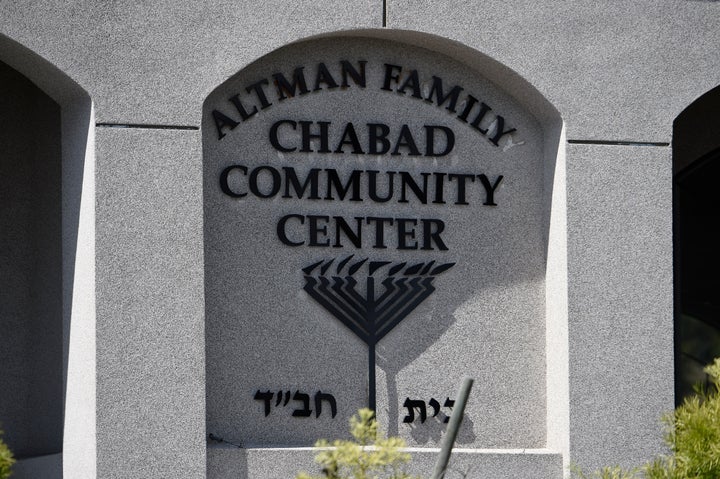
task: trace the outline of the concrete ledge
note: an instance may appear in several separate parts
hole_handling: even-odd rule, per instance
[[[207,479],[284,479],[293,478],[299,471],[305,471],[311,474],[319,474],[319,468],[314,462],[314,448],[236,448],[229,446],[210,446],[207,450]],[[562,457],[560,453],[544,449],[454,449],[446,479],[460,478],[465,476],[492,479],[561,479],[563,475]],[[408,473],[427,477],[431,475],[439,450],[435,448],[409,448],[413,458],[411,464],[407,469]]]
[[[62,453],[41,456],[18,460],[13,468],[12,479],[62,479]]]

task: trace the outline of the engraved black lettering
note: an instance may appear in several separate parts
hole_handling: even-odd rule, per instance
[[[439,219],[421,219],[423,231],[423,243],[422,250],[433,250],[433,242],[437,247],[437,249],[445,251],[449,249],[448,248],[440,236],[445,228],[445,223]]]
[[[401,87],[397,89],[397,92],[404,95],[407,88],[411,88],[413,97],[421,99],[422,97],[420,87],[420,83],[417,70],[412,70]]]
[[[444,179],[446,175],[445,173],[438,172],[434,173],[435,181],[435,198],[433,201],[434,204],[445,204],[444,197]]]
[[[406,195],[408,185],[415,195],[416,198],[423,204],[427,204],[427,200],[428,178],[431,173],[421,173],[423,180],[423,184],[422,188],[417,184],[411,174],[407,172],[400,172],[401,186],[401,197],[398,203],[408,203],[409,201]]]
[[[399,82],[400,77],[399,75],[402,70],[401,66],[389,64],[384,64],[385,68],[384,82],[381,90],[392,91],[390,86],[392,82]],[[397,71],[397,74],[394,72]]]
[[[309,241],[308,246],[313,247],[321,247],[330,245],[330,239],[325,238],[324,242],[320,242],[322,238],[327,236],[327,224],[329,221],[329,216],[308,215],[307,217],[309,221]]]
[[[352,194],[349,201],[362,201],[360,194],[361,170],[353,170],[346,184],[343,186],[336,169],[326,169],[324,170],[327,174],[327,190],[325,198],[327,200],[334,200],[333,193],[333,188],[337,193],[340,200],[344,200],[346,195],[352,187]]]
[[[348,87],[348,76],[351,77],[355,84],[363,88],[367,87],[366,86],[366,77],[365,68],[367,61],[358,61],[359,68],[359,72],[346,60],[341,60],[342,82],[342,87]]]
[[[260,198],[270,198],[275,196],[279,192],[281,185],[281,175],[276,169],[270,166],[261,166],[252,170],[249,179],[249,187],[251,192],[256,196]],[[269,189],[267,193],[261,191],[258,179],[263,171],[267,171],[270,175]]]
[[[213,110],[212,113],[213,118],[218,134],[218,140],[220,140],[226,135],[223,129],[226,128],[233,130],[239,123],[218,110]]]
[[[461,113],[457,118],[464,122],[467,122],[467,118],[474,105],[479,101],[471,95],[467,95],[465,107]]]
[[[238,170],[242,172],[247,177],[247,167],[240,165],[232,165],[227,167],[221,172],[220,177],[220,186],[222,191],[227,195],[234,198],[241,198],[247,196],[247,193],[240,193],[233,191],[230,187],[228,182],[228,178],[230,174],[233,170]]]
[[[293,82],[291,83],[286,79],[282,73],[276,73],[272,75],[276,87],[279,101],[282,101],[288,98],[291,98],[297,95],[299,89],[299,95],[307,94],[309,91],[307,87],[303,71],[305,67],[297,67],[293,73]]]
[[[369,139],[369,154],[376,155],[381,155],[386,154],[390,149],[391,145],[387,137],[391,129],[387,125],[378,123],[369,123],[368,125]],[[378,143],[382,146],[378,149]]]
[[[245,121],[254,115],[258,112],[257,106],[253,106],[253,109],[249,114],[246,110],[239,98],[237,94],[229,98],[229,101],[235,106],[237,110],[240,114],[243,121]]]
[[[371,200],[378,203],[383,203],[392,199],[394,191],[394,178],[395,172],[391,171],[386,172],[388,179],[388,191],[386,197],[380,197],[377,193],[377,175],[380,171],[369,170],[365,172],[368,176],[368,195]]]
[[[421,154],[417,147],[414,139],[408,125],[402,125],[400,133],[394,149],[391,155],[400,155],[400,148],[407,148],[409,152],[408,155],[411,156],[418,156]]]
[[[356,223],[355,231],[350,227],[343,217],[338,216],[334,216],[335,224],[335,240],[334,247],[343,247],[343,246],[340,240],[341,230],[344,234],[352,243],[358,249],[362,247],[362,217],[355,217]]]
[[[455,141],[454,133],[450,128],[443,126],[424,125],[426,132],[426,148],[425,155],[438,157],[445,156],[451,152],[454,147]],[[439,130],[445,134],[445,147],[443,151],[439,152],[435,152],[435,131]]]
[[[327,89],[331,89],[339,87],[338,85],[328,70],[324,63],[319,63],[317,69],[314,91],[322,90],[321,84],[327,85]]]
[[[504,175],[499,175],[493,184],[491,184],[488,178],[485,174],[479,174],[478,177],[483,185],[486,192],[486,201],[482,204],[492,206],[498,206],[494,201],[494,195],[495,191],[502,180]]]
[[[458,100],[459,95],[463,88],[457,85],[450,90],[446,96],[443,93],[442,79],[433,75],[433,81],[432,86],[425,101],[432,103],[433,101],[433,96],[435,96],[435,104],[439,107],[449,100],[449,103],[446,109],[454,113],[456,112],[455,108]]]
[[[279,120],[272,125],[269,131],[269,139],[272,146],[277,150],[283,152],[292,152],[296,150],[296,147],[286,147],[280,144],[278,137],[278,130],[281,124],[287,124],[291,126],[294,131],[297,125],[295,121],[289,120]]]
[[[311,140],[316,139],[320,139],[320,149],[316,152],[321,153],[330,153],[328,137],[328,128],[331,122],[320,121],[316,122],[319,127],[319,133],[311,133],[310,129],[313,122],[309,121],[300,121],[299,124],[301,125],[302,145],[301,152],[312,152],[314,151],[311,146]]]
[[[335,149],[335,153],[344,153],[343,146],[348,145],[352,146],[352,154],[363,154],[365,153],[362,149],[353,125],[352,123],[347,123],[343,133],[340,141]]]
[[[418,244],[415,240],[415,227],[417,224],[417,219],[412,219],[396,218],[398,230],[397,236],[398,244],[397,249],[402,250],[411,250],[418,249]],[[412,242],[408,242],[409,240],[413,240]]]
[[[262,86],[269,85],[269,81],[267,79],[263,79],[247,87],[246,90],[249,93],[254,92],[258,98],[261,104],[261,109],[265,109],[272,105],[268,100],[264,90]]]
[[[496,121],[496,131],[494,136],[490,140],[494,145],[498,146],[498,142],[503,136],[511,133],[517,130],[515,128],[511,128],[507,130],[504,130],[504,124],[505,122],[502,116],[498,115]]]
[[[484,129],[479,126],[481,121],[483,120],[488,111],[492,110],[488,105],[481,101],[481,106],[480,110],[473,121],[471,122],[471,126],[483,134],[487,134],[487,128]]]
[[[314,168],[309,171],[302,186],[293,167],[282,167],[285,174],[285,189],[282,198],[294,198],[290,193],[290,187],[292,187],[297,198],[302,198],[309,186],[310,192],[308,199],[319,200],[318,192],[319,182],[319,175],[320,169]]]
[[[466,205],[470,204],[466,201],[466,180],[471,180],[469,181],[474,182],[475,176],[468,174],[449,174],[448,177],[449,181],[457,180],[457,198],[455,204],[458,205]]]
[[[282,217],[278,222],[276,231],[278,237],[283,244],[294,247],[303,245],[305,241],[293,241],[288,238],[286,231],[286,226],[287,222],[291,219],[298,219],[301,225],[305,224],[304,223],[304,216],[295,214],[290,214]]]
[[[393,225],[393,218],[371,217],[367,217],[365,222],[369,225],[375,222],[375,242],[372,248],[379,249],[386,249],[387,247],[384,241],[384,225],[387,224],[391,226]]]

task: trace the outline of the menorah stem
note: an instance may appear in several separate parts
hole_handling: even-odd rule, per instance
[[[375,412],[376,410],[376,387],[375,364],[376,360],[375,345],[374,337],[368,344],[368,378],[369,382],[368,393],[368,408]],[[366,285],[367,313],[366,318],[374,336],[376,316],[375,315],[375,303],[374,278],[369,275],[366,280]]]
[[[368,376],[369,380],[368,395],[368,408],[375,412],[376,410],[376,387],[375,366],[376,356],[375,349],[375,345],[376,344],[372,343],[368,345]]]

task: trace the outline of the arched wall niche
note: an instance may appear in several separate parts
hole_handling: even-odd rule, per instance
[[[1,207],[3,226],[3,311],[0,317],[3,333],[2,383],[5,389],[0,402],[0,417],[7,441],[19,459],[14,469],[14,477],[94,477],[95,396],[94,228],[94,155],[91,99],[82,88],[49,62],[10,38],[0,35],[0,68],[3,84],[2,171],[6,200]]]
[[[377,414],[389,433],[405,437],[412,446],[436,447],[442,425],[436,418],[426,429],[408,427],[403,401],[453,396],[463,372],[474,375],[480,385],[492,375],[509,381],[481,388],[465,419],[461,445],[473,448],[546,448],[567,452],[567,354],[565,184],[562,119],[556,109],[527,81],[507,67],[473,49],[441,37],[411,31],[365,30],[334,33],[305,39],[264,55],[216,88],[203,103],[203,137],[205,245],[207,432],[255,447],[308,446],[319,437],[343,436],[348,415],[369,402],[375,374]],[[376,368],[371,368],[370,340],[363,340],[350,319],[323,302],[324,293],[312,288],[335,275],[360,275],[358,291],[369,305],[370,276],[395,277],[407,273],[402,265],[423,264],[426,276],[436,273],[433,266],[455,264],[432,278],[433,291],[376,343]],[[423,177],[439,183],[460,172],[476,172],[473,187],[480,187],[482,173],[506,195],[506,209],[486,197],[474,196],[469,209],[456,195],[454,203],[435,192],[403,199],[399,188],[388,206],[349,191],[344,199],[327,189],[313,194],[313,174],[339,175],[340,183],[353,186],[355,170],[361,190],[373,182],[381,192],[394,188],[389,172],[418,179],[421,190],[429,191]],[[405,220],[441,219],[447,250],[417,229],[418,243],[404,243],[402,231],[388,229],[379,241],[377,219],[383,215],[398,224]],[[398,140],[385,151],[372,147],[371,125],[385,125]],[[441,78],[444,94],[461,85],[456,106],[427,96],[436,85],[434,78]],[[410,136],[425,134],[416,152],[401,140],[405,125]],[[340,420],[332,418],[322,392],[333,396]],[[413,87],[397,92],[417,70],[419,95]],[[294,75],[300,66],[308,88],[305,93]],[[304,401],[307,393],[310,406],[294,415],[293,408]],[[502,124],[519,132],[497,136]],[[320,190],[335,180],[317,176]],[[524,424],[501,423],[509,417],[522,418]],[[361,312],[359,321],[383,321]],[[432,130],[436,134],[433,152],[427,134]],[[422,375],[430,377],[418,385],[411,382]],[[308,237],[294,227],[309,226]],[[453,130],[453,147],[448,142],[447,129]],[[326,218],[344,221],[319,225]],[[479,418],[481,406],[491,411]],[[319,73],[322,63],[330,77]]]
[[[678,173],[699,158],[720,147],[720,138],[717,133],[717,128],[709,120],[717,117],[720,110],[720,84],[695,100],[682,111],[676,118],[673,124],[673,173]]]
[[[717,250],[715,231],[718,213],[716,186],[720,178],[720,139],[717,126],[720,119],[720,85],[698,98],[679,114],[673,125],[673,204],[674,242],[675,330],[675,389],[676,403],[680,404],[685,397],[693,393],[693,386],[698,383],[706,383],[709,379],[703,371],[704,366],[720,355],[720,303],[717,299],[717,292],[720,286],[716,273],[720,267],[720,255]]]

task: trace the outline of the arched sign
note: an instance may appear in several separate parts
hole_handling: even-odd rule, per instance
[[[403,435],[411,445],[437,446],[463,374],[476,379],[459,441],[469,447],[545,447],[545,272],[547,236],[543,136],[539,122],[501,88],[476,71],[444,55],[399,43],[359,38],[318,39],[289,46],[258,60],[217,88],[206,100],[203,113],[206,325],[207,431],[247,445],[263,447],[312,445],[317,438],[344,436],[348,419],[359,407],[372,406],[391,434]]]

